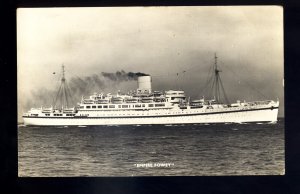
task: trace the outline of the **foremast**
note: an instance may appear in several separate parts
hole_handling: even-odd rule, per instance
[[[64,110],[68,108],[71,104],[72,98],[70,90],[66,82],[65,73],[65,67],[66,66],[62,65],[62,74],[61,83],[58,91],[54,100],[54,101],[53,105],[56,110],[56,108]]]

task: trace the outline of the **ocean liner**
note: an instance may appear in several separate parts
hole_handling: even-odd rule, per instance
[[[95,93],[87,98],[82,98],[80,102],[72,108],[67,108],[68,101],[67,97],[68,87],[65,86],[66,82],[65,76],[64,67],[59,91],[62,98],[63,105],[59,108],[55,106],[48,108],[32,108],[28,112],[23,114],[24,125],[51,126],[66,126],[73,125],[77,126],[96,125],[129,125],[174,124],[180,124],[221,123],[236,123],[259,122],[276,122],[278,114],[279,100],[269,100],[249,102],[243,101],[238,101],[234,103],[229,103],[225,95],[226,103],[221,101],[221,90],[225,94],[225,90],[221,81],[217,64],[217,58],[215,55],[215,62],[213,66],[213,79],[211,79],[214,96],[212,99],[205,99],[204,97],[200,99],[192,100],[186,96],[184,91],[180,90],[152,91],[151,84],[152,80],[150,75],[140,76],[137,78],[138,86],[137,90],[133,92],[123,93],[118,92],[114,94]]]

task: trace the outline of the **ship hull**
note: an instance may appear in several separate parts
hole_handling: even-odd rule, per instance
[[[269,108],[257,109],[252,109],[235,111],[207,112],[199,114],[173,115],[172,116],[166,115],[154,116],[114,117],[52,117],[23,117],[25,125],[52,126],[62,126],[99,125],[141,125],[164,124],[179,124],[212,123],[236,123],[259,122],[276,122],[278,113],[278,107],[273,107]]]

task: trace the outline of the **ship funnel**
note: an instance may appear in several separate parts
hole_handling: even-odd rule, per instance
[[[151,85],[152,79],[151,81],[151,76],[141,76],[139,77],[138,78],[138,86],[137,93],[151,93]]]

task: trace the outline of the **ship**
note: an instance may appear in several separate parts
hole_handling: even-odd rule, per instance
[[[62,97],[62,107],[51,106],[47,108],[43,107],[39,108],[32,108],[27,112],[23,114],[24,124],[28,126],[62,126],[115,125],[152,125],[161,124],[165,125],[180,124],[196,124],[219,123],[240,123],[263,122],[277,123],[279,104],[279,100],[273,100],[253,101],[249,102],[243,101],[239,101],[232,103],[228,102],[222,82],[221,83],[220,70],[217,64],[217,58],[215,55],[215,62],[213,66],[213,73],[212,86],[215,97],[208,99],[203,98],[191,100],[183,90],[152,91],[152,78],[149,74],[137,77],[138,86],[136,90],[125,93],[118,92],[114,94],[108,93],[95,93],[86,98],[84,97],[73,107],[68,107],[68,87],[65,87],[66,83],[64,66],[62,66],[62,72],[61,85],[59,90],[60,94],[55,95]],[[222,102],[221,95],[222,90],[225,96],[226,102]]]

